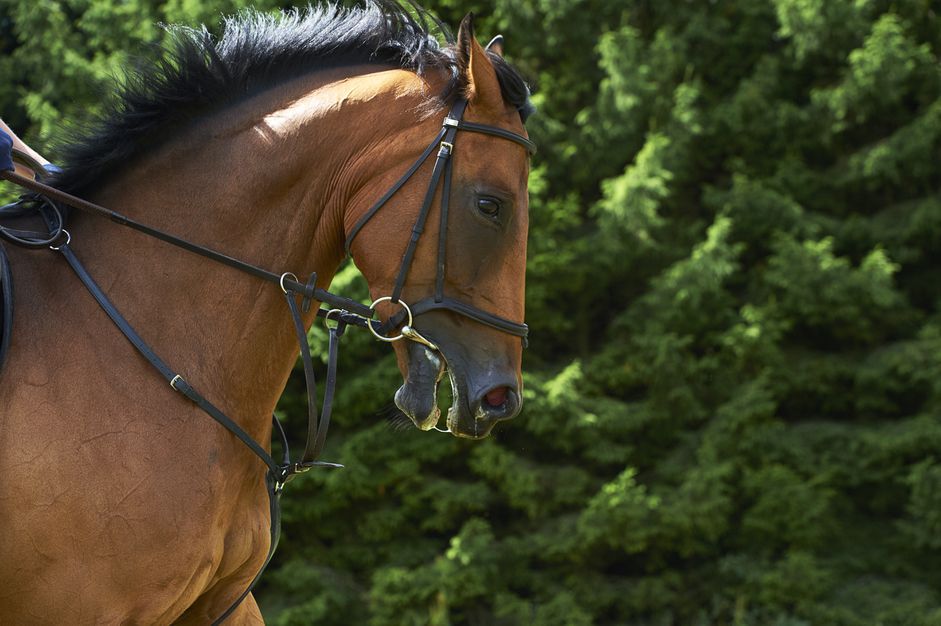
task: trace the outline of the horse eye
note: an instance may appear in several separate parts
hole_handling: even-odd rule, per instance
[[[477,202],[477,207],[480,212],[489,217],[496,217],[499,215],[501,208],[501,203],[497,199],[486,197],[482,198],[479,198]]]

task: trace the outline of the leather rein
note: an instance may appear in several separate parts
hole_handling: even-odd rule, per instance
[[[413,340],[437,350],[436,346],[412,327],[413,317],[432,310],[447,310],[521,338],[525,345],[529,329],[524,323],[511,321],[444,294],[446,238],[454,143],[459,130],[475,132],[505,139],[523,146],[529,154],[535,153],[536,145],[526,137],[501,128],[462,121],[468,102],[459,98],[445,118],[439,133],[400,179],[356,222],[345,242],[347,253],[355,236],[438,148],[430,183],[401,263],[393,292],[367,305],[317,287],[315,272],[303,283],[292,272],[275,273],[152,227],[111,210],[9,170],[0,171],[0,177],[34,193],[0,209],[0,219],[37,215],[44,219],[47,233],[13,228],[0,224],[0,238],[27,248],[49,248],[61,254],[90,294],[132,345],[178,394],[182,394],[235,436],[265,464],[271,516],[271,544],[266,559],[249,586],[213,624],[224,622],[254,588],[275,552],[280,535],[280,496],[286,483],[313,467],[339,468],[343,465],[318,460],[323,449],[332,411],[339,341],[348,325],[366,328],[382,341]],[[101,217],[274,284],[281,288],[291,315],[300,350],[308,397],[308,432],[304,451],[297,461],[291,461],[287,437],[278,419],[272,415],[273,425],[281,443],[283,457],[279,463],[241,427],[191,386],[180,374],[158,356],[127,321],[85,269],[70,247],[71,237],[65,226],[66,211],[62,205]],[[409,307],[400,297],[421,235],[439,185],[442,189],[435,294]],[[326,321],[329,336],[327,368],[322,409],[316,407],[316,379],[301,312],[308,312],[314,300],[328,304],[315,313]],[[4,363],[12,324],[13,296],[10,265],[0,244],[0,369]],[[400,304],[403,309],[382,323],[372,319],[376,304],[385,301]],[[40,173],[44,167],[15,150],[18,158]],[[387,333],[401,325],[400,334],[389,338]]]

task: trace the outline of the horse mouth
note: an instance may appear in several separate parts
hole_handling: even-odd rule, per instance
[[[438,427],[442,412],[439,406],[438,387],[447,374],[451,389],[451,404],[447,411],[447,431],[458,437],[474,439],[481,439],[488,436],[495,422],[470,410],[465,386],[460,383],[458,374],[454,367],[450,366],[444,353],[431,349],[426,346],[415,343],[408,346],[409,362],[408,374],[404,383],[395,394],[395,404],[421,430],[444,430]]]
[[[426,431],[436,428],[441,415],[437,394],[438,385],[448,370],[446,361],[441,353],[419,344],[408,345],[409,361],[408,375],[404,383],[397,391],[394,398],[396,406],[411,419],[420,430]]]

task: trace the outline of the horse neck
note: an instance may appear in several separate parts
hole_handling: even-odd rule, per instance
[[[356,78],[323,76],[299,81],[234,108],[170,142],[108,184],[94,199],[135,219],[275,272],[293,271],[304,281],[308,272],[317,272],[319,286],[327,287],[342,257],[344,212],[352,197],[360,194],[382,160],[363,156],[376,153],[383,132],[400,133],[415,123],[414,115],[390,116],[390,100],[380,92],[347,104],[352,94],[365,89],[364,82],[386,88],[369,77]],[[296,358],[297,346],[284,296],[277,286],[96,218],[83,218],[73,228],[73,246],[116,305],[167,362],[256,436],[265,438],[271,414]],[[350,111],[374,120],[368,125],[352,118]]]

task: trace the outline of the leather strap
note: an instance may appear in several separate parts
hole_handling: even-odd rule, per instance
[[[0,177],[32,191],[72,207],[100,216],[186,250],[239,270],[272,283],[288,287],[312,299],[327,303],[333,308],[342,309],[368,317],[373,315],[369,307],[358,302],[332,293],[312,285],[301,283],[284,275],[272,272],[201,245],[195,244],[179,237],[141,223],[117,212],[63,192],[55,188],[8,171],[2,171]]]
[[[457,122],[456,127],[461,130],[480,133],[498,137],[512,141],[524,147],[530,155],[536,154],[537,150],[536,144],[527,138],[510,131],[497,127],[469,122],[464,121],[459,118],[455,119],[449,118],[444,121],[445,125],[454,125],[455,120]]]
[[[528,326],[524,323],[516,323],[494,315],[461,301],[444,296],[440,301],[433,298],[425,298],[409,306],[414,316],[434,310],[449,310],[501,331],[521,338],[526,346],[528,342]],[[406,321],[407,313],[403,310],[393,315],[383,324],[372,322],[374,330],[380,334],[386,334]]]
[[[178,392],[187,398],[235,436],[265,464],[268,470],[265,479],[271,511],[271,538],[269,550],[263,565],[248,587],[228,610],[213,623],[218,624],[225,620],[254,588],[275,552],[280,536],[280,497],[284,484],[296,475],[315,466],[342,467],[338,464],[314,460],[323,448],[336,379],[337,342],[342,330],[331,329],[330,368],[325,396],[325,408],[320,428],[316,428],[316,416],[313,421],[317,434],[311,448],[309,432],[308,448],[300,462],[291,464],[287,439],[279,422],[272,416],[275,428],[281,439],[284,453],[282,463],[278,464],[263,447],[235,422],[203,396],[158,356],[121,314],[89,274],[66,243],[57,247],[84,286],[125,337],[155,370]],[[294,293],[288,292],[287,297],[295,324],[300,327],[301,354],[304,359],[310,403],[314,407],[316,390],[314,385],[312,362]]]
[[[4,239],[19,246],[36,249],[48,247],[61,238],[64,222],[63,216],[59,207],[49,200],[40,196],[31,194],[20,198],[14,202],[0,208],[0,218],[11,219],[36,215],[42,217],[46,224],[46,229],[42,231],[29,230],[12,228],[8,226],[0,225],[0,238]]]
[[[398,302],[413,260],[414,255],[441,180],[445,172],[450,169],[450,159],[457,130],[453,127],[444,127],[444,134],[440,142],[438,153],[426,193],[400,266],[400,269],[391,296],[391,303]],[[442,197],[448,193],[449,189],[442,189]],[[461,113],[464,107],[460,106]]]
[[[266,558],[256,575],[242,593],[225,612],[212,622],[212,626],[217,626],[223,623],[238,607],[252,591],[261,578],[274,555],[279,543],[281,532],[281,515],[280,498],[281,492],[271,474],[266,473],[266,486],[269,497],[270,517],[270,530],[271,534],[269,548]],[[275,418],[275,422],[280,430],[280,424]]]
[[[387,192],[374,203],[352,228],[345,241],[344,247],[347,254],[352,258],[352,253],[350,247],[353,240],[362,228],[385,204],[417,171],[433,152],[440,142],[446,130],[443,127],[418,158]]]
[[[440,201],[440,211],[438,244],[435,289],[434,293],[436,302],[443,299],[444,280],[446,272],[447,227],[450,204],[450,193],[453,168],[449,166],[445,168],[442,184],[443,188]]]
[[[142,224],[122,215],[12,172],[0,172],[0,176],[41,195],[0,208],[0,216],[10,218],[39,213],[48,227],[46,233],[0,226],[0,237],[26,247],[49,247],[61,253],[84,286],[124,336],[173,389],[183,395],[231,433],[256,455],[267,467],[265,479],[270,504],[271,538],[269,550],[263,565],[248,587],[214,624],[222,623],[254,588],[275,552],[280,536],[280,495],[285,484],[296,475],[316,466],[338,467],[342,465],[316,460],[324,445],[333,403],[339,338],[348,324],[365,327],[372,312],[368,306],[317,288],[315,273],[305,285],[285,274],[278,275]],[[203,396],[159,357],[121,314],[88,273],[70,248],[61,210],[49,198],[109,219],[182,248],[280,285],[285,292],[301,349],[311,406],[307,447],[300,460],[292,464],[284,430],[273,415],[273,423],[282,443],[284,454],[281,465],[242,428]],[[317,316],[335,319],[338,325],[330,329],[330,343],[327,380],[323,412],[318,426],[313,367],[300,313],[295,299],[297,294],[302,295],[304,311],[308,309],[311,300],[315,299],[343,308],[339,310],[318,309]],[[0,245],[0,368],[6,356],[12,324],[12,284],[9,265],[5,252]]]
[[[307,341],[307,334],[297,306],[295,293],[286,289],[285,296],[291,314],[296,335],[299,344],[308,398],[308,425],[305,449],[297,463],[289,463],[282,482],[287,482],[297,474],[306,471],[312,467],[322,465],[333,467],[340,467],[336,464],[323,462],[317,460],[323,450],[332,412],[333,399],[337,378],[336,374],[339,340],[345,330],[346,322],[335,312],[329,319],[337,319],[337,326],[328,328],[329,338],[327,371],[322,409],[318,418],[316,382],[311,354]]]
[[[162,360],[127,321],[88,273],[67,244],[62,244],[58,249],[79,279],[103,310],[126,338],[145,359],[170,385],[173,389],[186,397],[233,434],[255,454],[275,476],[280,476],[281,468],[272,458],[248,433],[200,394],[180,375]]]

